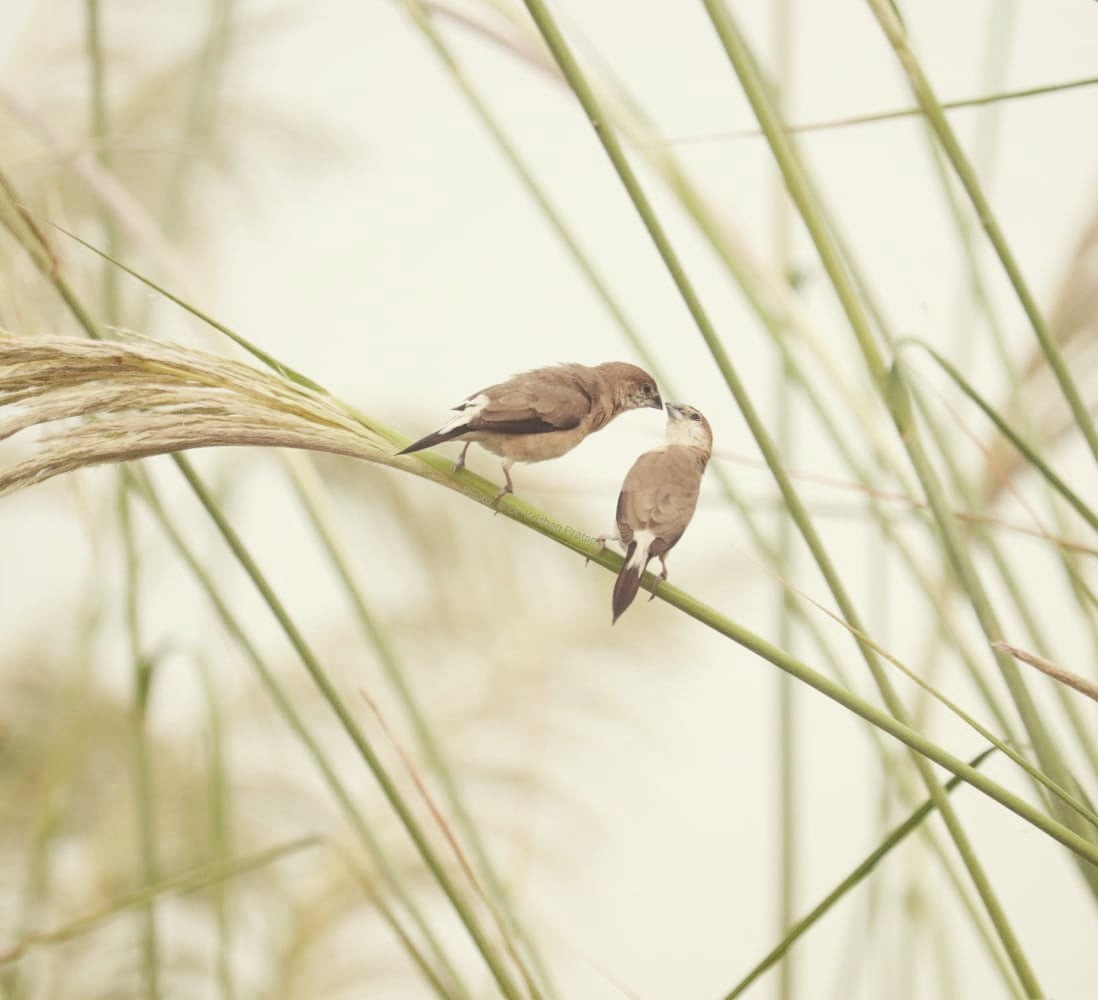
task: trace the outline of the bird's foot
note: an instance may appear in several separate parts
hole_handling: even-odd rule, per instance
[[[668,569],[661,556],[661,570],[653,587],[650,593],[649,602],[651,602],[655,597],[660,584],[666,581],[668,577]]]
[[[457,459],[454,466],[454,474],[459,473],[465,469],[466,455],[469,448],[469,442],[466,442]]]
[[[509,481],[495,496],[492,501],[492,506],[497,509],[495,511],[498,515],[498,505],[501,499],[506,495],[511,494],[513,495],[513,487]]]
[[[599,555],[606,549],[608,542],[618,540],[618,536],[606,533],[598,535],[596,539],[597,546],[595,555]],[[585,566],[589,564],[592,556],[587,556],[585,560]]]

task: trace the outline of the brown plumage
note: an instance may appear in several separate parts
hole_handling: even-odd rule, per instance
[[[509,468],[515,461],[534,462],[560,457],[622,412],[641,407],[663,407],[654,379],[642,369],[629,363],[611,362],[592,367],[576,364],[545,367],[522,373],[504,382],[479,390],[456,407],[458,415],[434,432],[406,447],[399,454],[409,454],[453,439],[466,442],[454,469],[463,469],[469,444],[475,441],[504,460],[502,464],[506,484],[495,499],[513,491]]]
[[[699,411],[689,406],[669,403],[665,405],[668,415],[667,438],[662,448],[641,454],[625,478],[618,501],[616,518],[620,541],[626,546],[625,560],[614,586],[612,602],[614,623],[634,600],[650,558],[659,557],[661,564],[659,583],[667,579],[666,555],[680,539],[694,515],[702,479],[712,451],[712,434],[708,423]]]

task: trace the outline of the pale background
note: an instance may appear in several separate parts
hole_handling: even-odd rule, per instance
[[[468,392],[523,368],[559,360],[633,359],[627,344],[397,4],[332,1],[297,5],[245,4],[246,10],[289,12],[245,46],[231,78],[232,95],[316,130],[320,148],[246,148],[240,175],[203,204],[203,253],[186,263],[190,300],[346,399],[412,437],[427,432]],[[518,668],[589,604],[598,624],[590,656],[566,649],[559,672],[523,710],[533,726],[570,700],[598,707],[553,718],[541,742],[520,726],[462,735],[463,754],[498,755],[563,776],[570,797],[545,809],[499,792],[483,806],[530,835],[513,864],[520,899],[569,999],[627,996],[661,999],[717,997],[775,941],[776,776],[768,764],[773,739],[775,670],[657,603],[640,603],[610,632],[610,576],[427,482],[407,482],[407,502],[502,553],[468,560],[448,589],[487,588],[498,557],[521,565],[532,643],[493,616],[514,613],[484,600],[462,609],[437,661],[450,695],[477,674],[484,645],[499,641]],[[664,364],[714,426],[719,457],[750,495],[772,496],[753,445],[679,297],[576,104],[560,87],[484,42],[448,26],[446,35]],[[667,136],[712,136],[676,147],[686,167],[766,259],[772,245],[773,173],[764,141],[711,137],[754,123],[699,4],[632,0],[567,0],[553,9],[633,87]],[[802,145],[899,330],[950,343],[961,267],[917,124],[908,121],[806,136]],[[1098,92],[1085,89],[1003,107],[995,171],[987,185],[1004,228],[1042,302],[1048,302],[1098,187]],[[1042,980],[1057,1000],[1092,997],[1098,970],[1096,909],[1061,851],[987,800],[964,790],[956,798]],[[55,641],[91,580],[117,585],[119,555],[98,551],[69,483],[59,482],[3,501],[0,520],[0,685],[6,647]],[[1028,0],[1015,4],[924,0],[904,5],[923,62],[942,98],[976,95],[989,11],[1016,6],[1018,24],[1006,79],[1011,88],[1092,75],[1098,62],[1098,5],[1086,0]],[[802,903],[811,905],[878,842],[878,765],[856,720],[812,692],[801,692]],[[786,99],[795,122],[909,105],[894,58],[862,1],[797,4],[794,88]],[[244,486],[246,535],[284,596],[314,631],[338,629],[342,611],[281,481],[258,459],[203,455],[202,469],[253,462]],[[663,419],[653,411],[629,415],[552,466],[516,470],[519,494],[590,534],[609,529],[617,487],[636,453],[659,442]],[[674,581],[756,631],[773,637],[780,593],[729,516],[707,499],[670,563]],[[765,413],[771,405],[773,355],[756,321],[652,178],[644,176],[732,355]],[[864,910],[850,899],[800,944],[800,997],[876,996],[907,946],[897,925],[875,982],[844,985],[834,977]],[[396,618],[422,588],[390,523],[373,531],[365,496],[360,521],[344,503],[340,520],[374,604]],[[847,572],[866,581],[859,598],[891,650],[914,659],[922,636],[899,591],[886,608],[871,596],[874,533],[859,518],[820,519]],[[227,651],[199,598],[164,556],[149,617],[153,634],[207,634],[216,656]],[[808,244],[798,236],[796,259],[811,276],[804,303],[842,363],[857,373],[859,362]],[[153,714],[162,731],[186,739],[197,698],[195,681],[183,672],[163,678]],[[962,923],[951,946],[962,997],[999,995]],[[45,6],[77,19],[76,6],[4,2],[0,68]],[[932,897],[937,876],[929,862],[901,853],[882,870],[881,892],[899,895],[916,865]],[[837,471],[806,424],[792,466],[825,476]],[[769,3],[742,0],[734,6],[760,49],[770,43]],[[159,333],[213,345],[197,324],[159,309]],[[1022,345],[1029,334],[997,271],[990,269],[1008,328]],[[265,645],[282,649],[274,629],[242,583],[240,598]],[[102,683],[124,695],[126,672],[103,642]],[[225,686],[247,685],[244,666],[227,656]],[[950,748],[969,756],[980,743],[959,729]],[[127,39],[132,46],[172,45],[168,32]],[[797,584],[828,604],[825,588],[808,571]],[[808,497],[847,504],[847,495],[805,485]],[[497,478],[496,461],[473,451],[472,468]],[[413,980],[368,995],[417,996]],[[915,979],[907,996],[935,998],[936,986]],[[182,497],[181,483],[158,461],[159,481]],[[951,116],[964,137],[981,112]],[[182,517],[202,532],[203,521],[181,500]],[[1003,764],[990,765],[996,778],[1021,787]],[[20,81],[4,70],[3,85],[18,94]],[[211,536],[202,546],[228,565]],[[769,996],[772,976],[749,995]],[[432,691],[430,663],[417,682]],[[85,491],[108,480],[82,476]]]

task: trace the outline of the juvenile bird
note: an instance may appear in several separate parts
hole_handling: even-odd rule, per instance
[[[634,600],[642,577],[652,557],[659,557],[661,564],[659,583],[667,579],[666,555],[682,536],[695,512],[702,478],[712,452],[712,432],[704,416],[694,408],[683,404],[667,403],[668,426],[664,445],[639,457],[625,478],[617,505],[616,520],[620,540],[626,546],[625,561],[614,586],[612,602],[614,623]],[[600,537],[600,547],[607,540]]]
[[[537,462],[560,457],[622,412],[643,407],[662,408],[662,402],[654,379],[641,368],[624,362],[610,362],[591,367],[575,364],[544,367],[521,373],[506,381],[478,391],[454,408],[458,414],[443,426],[402,450],[399,454],[411,453],[451,440],[465,441],[454,471],[463,469],[469,444],[475,442],[504,459],[502,465],[506,483],[494,500],[514,491],[509,469],[514,462]]]

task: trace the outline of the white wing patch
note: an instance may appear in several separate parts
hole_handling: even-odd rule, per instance
[[[477,416],[481,413],[489,401],[488,396],[484,393],[480,393],[465,400],[453,409],[458,411],[457,415],[438,429],[437,433],[447,433],[461,429],[466,426]]]
[[[648,552],[655,538],[654,533],[647,528],[634,533],[633,540],[636,545],[632,558],[628,561],[628,566],[638,566],[643,571],[649,559]]]

